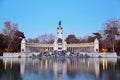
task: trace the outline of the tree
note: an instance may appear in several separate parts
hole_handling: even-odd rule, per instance
[[[34,39],[30,38],[26,41],[30,43],[39,43],[39,39],[37,38]]]
[[[10,21],[7,21],[3,24],[5,25],[3,30],[3,34],[7,36],[5,37],[9,38],[6,40],[8,44],[7,47],[8,52],[10,49],[10,45],[11,47],[12,41],[15,39],[13,39],[17,30],[17,24],[15,24],[13,23],[12,25]]]
[[[78,38],[80,43],[84,43],[88,42],[87,37],[81,37],[83,38],[80,37]]]
[[[87,41],[88,42],[94,42],[95,38],[96,37],[88,36]]]
[[[117,40],[117,45],[115,49],[119,56],[120,54],[120,40]]]
[[[3,24],[5,25],[3,31],[3,45],[4,43],[3,47],[5,51],[11,51],[16,52],[20,51],[20,49],[21,43],[20,45],[22,38],[25,38],[24,33],[18,30],[17,26],[19,26],[17,24],[13,23],[9,22],[11,21],[7,21]]]
[[[74,43],[79,43],[79,39],[77,39],[75,35],[68,35],[68,36],[65,41],[69,44]]]
[[[4,35],[2,34],[0,34],[0,52],[2,52],[4,47]]]
[[[16,34],[14,35],[11,47],[12,48],[14,52],[19,52],[21,48],[21,42],[22,38],[25,38],[24,33],[18,30],[14,33]]]
[[[56,38],[53,34],[49,34],[49,39],[48,43],[54,43],[54,42]]]
[[[24,33],[18,30],[16,30],[15,35],[17,37],[20,39],[21,38],[25,38]]]
[[[120,34],[119,30],[120,26],[120,20],[118,19],[110,19],[105,23],[104,28],[105,26],[104,33],[106,37],[106,39],[109,43],[109,46],[111,46],[113,53],[115,50],[116,40],[117,38]]]
[[[55,36],[52,34],[43,34],[39,36],[38,39],[40,43],[45,43],[43,44],[48,43],[53,43],[55,40]]]

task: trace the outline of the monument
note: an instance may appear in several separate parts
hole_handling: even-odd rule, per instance
[[[61,21],[59,21],[59,25],[57,29],[57,40],[54,42],[53,46],[54,44],[54,51],[66,51],[67,49],[66,45],[67,45],[65,41],[62,39],[63,29],[61,26]]]
[[[77,54],[76,53],[80,56],[81,55],[85,56],[86,55],[90,57],[106,57],[104,58],[109,57],[117,57],[117,54],[115,53],[108,53],[106,54],[102,52],[99,52],[99,42],[97,38],[92,42],[83,43],[71,44],[67,44],[66,41],[64,41],[62,37],[63,33],[63,28],[61,26],[61,22],[60,20],[57,28],[57,38],[54,42],[53,44],[47,44],[35,43],[31,43],[25,42],[27,41],[23,38],[21,42],[21,53],[12,53],[12,54],[8,52],[9,53],[5,53],[4,52],[3,57],[28,57],[37,56],[41,54],[39,53],[46,53],[46,50],[48,54],[48,51],[50,55],[52,52],[55,53],[57,52],[61,54],[64,53],[65,50],[65,55],[70,56],[66,53],[73,53]],[[76,56],[78,55],[73,55]]]
[[[63,29],[61,25],[61,21],[59,21],[57,29],[57,38],[54,42],[53,44],[48,44],[34,43],[29,43],[25,41],[27,40],[23,39],[21,42],[21,52],[44,52],[46,50],[51,52],[55,51],[59,51],[57,52],[62,51],[68,51],[73,53],[86,52],[99,52],[99,42],[97,38],[92,42],[84,43],[71,44],[67,44],[65,40],[64,41],[62,37],[63,35]]]

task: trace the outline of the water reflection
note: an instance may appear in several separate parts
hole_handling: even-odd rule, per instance
[[[0,60],[0,80],[81,80],[79,79],[84,80],[120,80],[120,60],[116,58],[81,58],[61,58],[43,59],[21,58],[4,58]]]

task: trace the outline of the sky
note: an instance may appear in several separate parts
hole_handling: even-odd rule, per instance
[[[65,39],[68,35],[73,34],[77,36],[78,37],[82,37],[92,35],[93,32],[97,32],[101,30],[102,29],[104,24],[108,19],[115,18],[120,18],[120,0],[0,0],[0,31],[1,33],[4,27],[4,22],[6,21],[10,21],[13,23],[17,23],[18,25],[18,29],[23,32],[24,32],[26,38],[34,38],[39,36],[39,35],[47,33],[48,34],[52,34],[56,36],[57,36],[57,32],[56,32],[58,25],[59,20],[61,20],[61,24],[63,28],[63,38]]]

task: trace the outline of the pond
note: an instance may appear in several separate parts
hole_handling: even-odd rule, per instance
[[[63,57],[59,58],[45,58],[41,59],[37,58],[6,58],[0,59],[0,80],[120,80],[120,59],[114,58],[79,58],[73,57],[75,58],[68,58]]]

